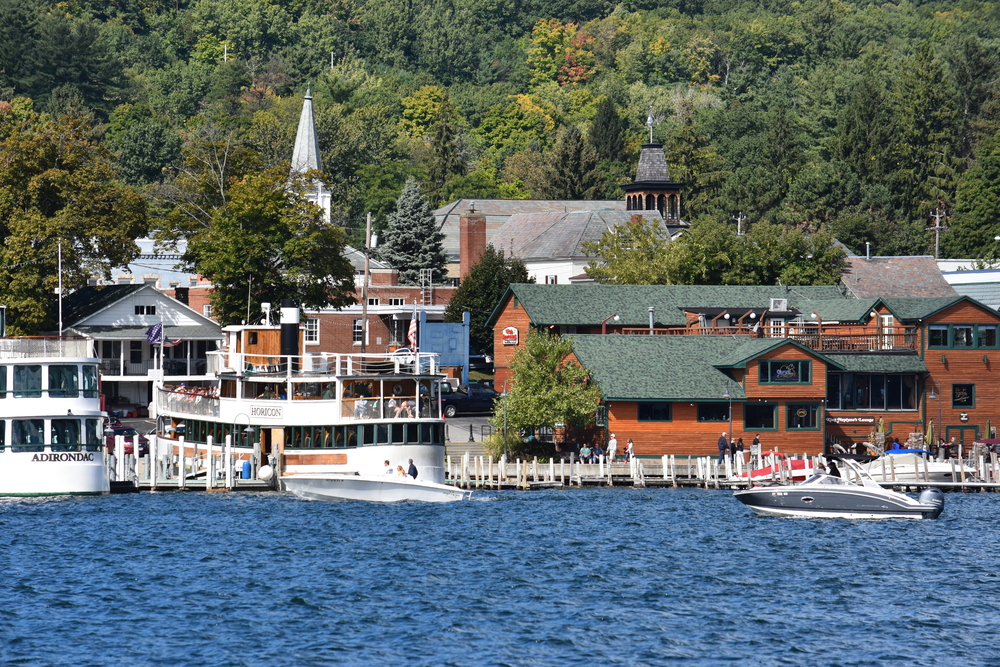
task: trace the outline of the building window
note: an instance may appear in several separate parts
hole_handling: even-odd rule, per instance
[[[210,304],[207,304],[203,305],[203,312],[204,316],[209,317],[213,316],[212,315],[212,305]]]
[[[306,318],[305,323],[304,340],[305,344],[319,344],[319,322],[318,318]]]
[[[977,330],[977,347],[982,348],[995,348],[997,345],[997,329],[996,325],[978,325]]]
[[[363,320],[361,319],[353,319],[352,332],[352,339],[354,345],[362,345],[364,335]]]
[[[401,298],[389,298],[389,306],[401,306],[405,305],[405,299]]]
[[[700,422],[716,421],[721,422],[729,420],[729,404],[725,403],[699,403],[697,406],[697,420]]]
[[[248,332],[248,340],[247,345],[258,345],[258,332]]]
[[[545,278],[545,284],[557,284],[557,276],[555,275],[547,275]]]
[[[775,415],[777,410],[777,406],[773,404],[753,403],[746,403],[744,406],[744,420],[745,428],[749,430],[763,430],[765,429],[776,430],[776,420]]]
[[[974,347],[973,330],[973,325],[953,325],[952,330],[952,344],[954,348],[969,348]]]
[[[133,308],[136,315],[156,315],[156,305],[137,305]]]
[[[130,341],[130,363],[135,364],[140,364],[143,360],[143,345],[142,341]]]
[[[578,333],[578,327],[574,325],[575,326],[559,326],[559,335],[574,335]]]
[[[379,306],[380,304],[380,299],[378,298],[368,298],[368,305],[371,306]]]
[[[918,376],[909,374],[830,373],[827,379],[827,409],[832,410],[917,410]]]
[[[810,373],[811,362],[807,360],[760,360],[759,365],[759,383],[811,383]]]
[[[820,407],[816,404],[797,404],[789,403],[786,408],[787,414],[787,430],[808,429],[818,429],[818,409]]]
[[[948,347],[948,325],[930,325],[928,329],[929,334],[928,341],[928,347]]]
[[[671,403],[667,402],[654,402],[650,403],[638,403],[638,421],[672,421],[672,416]]]
[[[968,383],[952,384],[952,408],[975,408],[975,384]]]

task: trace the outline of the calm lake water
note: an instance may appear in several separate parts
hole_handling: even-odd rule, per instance
[[[726,492],[698,490],[587,489],[523,493],[477,493],[475,501],[448,505],[309,503],[284,494],[161,494],[0,502],[0,665],[158,665],[665,665],[1000,665],[1000,563],[997,522],[1000,494],[948,494],[940,521],[848,521],[758,518]]]

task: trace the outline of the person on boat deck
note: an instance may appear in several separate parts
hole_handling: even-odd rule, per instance
[[[393,475],[394,471],[391,465],[389,460],[385,460],[384,465],[384,474],[389,475]]]
[[[834,461],[830,461],[829,466],[829,475],[837,477],[841,477],[841,474]]]
[[[266,385],[263,392],[259,397],[263,399],[272,399],[273,395],[270,389],[270,386]]]
[[[401,477],[407,477],[406,473],[403,469],[402,465],[398,465],[396,471],[396,476]]]
[[[727,436],[727,432],[723,432],[720,437],[718,441],[719,457],[719,463],[724,463],[729,447]]]
[[[408,459],[408,469],[407,473],[411,478],[416,479],[418,474],[417,468],[414,464],[413,459]]]
[[[334,397],[332,386],[328,384],[325,389],[322,395],[322,400],[332,400]]]

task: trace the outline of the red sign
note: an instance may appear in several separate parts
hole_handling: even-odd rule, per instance
[[[518,329],[515,327],[507,327],[502,330],[502,341],[503,345],[518,345],[519,340],[518,337]]]

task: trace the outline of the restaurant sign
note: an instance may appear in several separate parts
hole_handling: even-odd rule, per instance
[[[839,424],[874,424],[876,418],[870,417],[828,417],[826,417],[826,423]]]
[[[518,329],[515,327],[507,327],[502,330],[502,345],[518,345],[519,340],[518,335]]]

